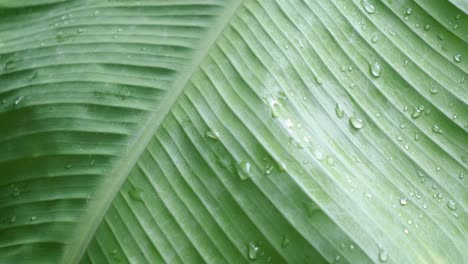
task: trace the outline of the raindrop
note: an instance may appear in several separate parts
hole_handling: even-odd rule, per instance
[[[384,247],[379,246],[379,261],[382,262],[387,262],[389,258],[388,253],[382,248]]]
[[[274,168],[275,167],[271,164],[266,164],[265,167],[265,173],[266,175],[270,175],[272,171]]]
[[[402,139],[402,136],[398,135],[397,138],[398,141],[402,141],[403,137]]]
[[[464,179],[465,175],[464,177],[464,171],[461,171],[459,174],[459,179]]]
[[[11,224],[15,222],[16,220],[16,216],[14,216],[10,218],[10,222]]]
[[[24,96],[22,96],[18,97],[15,101],[14,104],[17,105],[24,99]]]
[[[131,198],[136,201],[143,201],[142,197],[143,191],[144,190],[138,187],[134,187],[134,189],[133,190],[129,190],[128,193]]]
[[[408,16],[412,15],[413,11],[412,8],[408,8],[405,12],[406,15]]]
[[[458,54],[454,55],[454,61],[457,62],[461,62],[461,56],[462,58],[461,54]]]
[[[289,238],[285,235],[284,235],[282,240],[281,245],[284,249],[285,248],[290,244],[290,242]]]
[[[69,164],[65,165],[66,170],[67,169],[69,169],[73,166],[70,164]]]
[[[379,36],[378,35],[374,35],[371,40],[373,44],[374,43],[377,43],[379,39]]]
[[[361,3],[361,4],[367,13],[372,14],[376,13],[375,12],[375,8],[373,4],[372,4],[367,0],[362,0]]]
[[[238,176],[243,180],[245,180],[251,177],[251,170],[252,166],[250,162],[244,160],[239,163]]]
[[[427,31],[432,27],[428,24],[426,24],[424,27],[425,30]]]
[[[381,113],[379,112],[378,111],[375,115],[376,118],[380,118],[381,117]]]
[[[329,166],[333,167],[335,165],[335,161],[333,157],[329,155],[327,155],[326,158],[326,162]]]
[[[450,200],[447,202],[447,206],[450,210],[455,211],[457,208],[456,202],[454,200]]]
[[[343,118],[344,114],[344,111],[338,103],[336,103],[335,112],[338,118]]]
[[[405,234],[408,234],[409,232],[409,230],[405,228],[404,230],[403,230]]]
[[[370,66],[370,71],[373,77],[378,78],[381,76],[382,69],[380,63],[376,61],[376,62],[371,63]]]
[[[30,219],[32,221],[34,221],[38,218],[36,216],[32,216]]]
[[[278,118],[279,116],[279,114],[277,110],[277,106],[279,105],[274,99],[270,104],[271,116],[274,118]]]
[[[250,242],[248,246],[248,258],[251,260],[255,260],[257,257],[257,253],[258,255],[259,248],[254,242]]]
[[[444,40],[444,35],[442,34],[438,34],[438,36],[437,36],[440,40]]]
[[[400,204],[403,206],[407,205],[408,202],[406,197],[402,197],[404,198],[400,198]]]
[[[287,168],[286,164],[282,163],[284,162],[278,161],[277,164],[278,169],[283,172],[286,171]]]
[[[432,128],[432,131],[435,133],[439,134],[443,134],[443,132],[438,125],[434,124]]]
[[[216,131],[214,131],[210,130],[206,132],[206,136],[209,138],[213,139],[214,140],[218,140],[219,138],[219,133]]]
[[[430,88],[430,93],[433,94],[437,94],[438,93],[438,89],[436,88]]]
[[[344,72],[346,71],[346,66],[342,65],[340,68],[341,71]]]
[[[372,195],[368,192],[367,192],[363,195],[366,197],[370,199],[372,198]]]
[[[83,28],[78,28],[77,31],[77,33],[83,33],[87,31],[87,29]]]
[[[342,257],[338,255],[335,257],[335,261],[338,262],[339,262],[341,258]]]
[[[361,119],[357,117],[353,116],[352,115],[349,119],[349,123],[356,129],[360,129],[364,127],[364,121]]]
[[[416,119],[422,115],[422,113],[419,109],[415,109],[411,116],[413,119]]]

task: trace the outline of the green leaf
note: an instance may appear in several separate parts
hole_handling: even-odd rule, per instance
[[[466,6],[460,1],[294,0],[259,1],[251,0],[134,0],[0,1],[0,255],[5,263],[332,263],[466,263],[467,204],[468,114]]]

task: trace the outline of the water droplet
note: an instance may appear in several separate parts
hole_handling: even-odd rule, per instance
[[[378,112],[375,114],[376,118],[380,118],[381,117],[381,113],[379,112]]]
[[[444,40],[444,35],[442,34],[438,34],[438,36],[437,36],[440,40]]]
[[[364,8],[366,12],[370,14],[374,14],[375,12],[375,8],[373,4],[372,4],[367,0],[362,0],[361,3],[362,7]]]
[[[382,248],[384,247],[379,246],[379,261],[382,262],[387,262],[389,258],[388,253]]]
[[[464,171],[460,171],[459,175],[459,179],[464,179],[465,175],[464,177]]]
[[[379,39],[379,36],[378,35],[374,35],[371,40],[373,44],[374,43],[377,43]]]
[[[367,192],[363,195],[366,197],[370,199],[372,198],[372,195],[368,192]]]
[[[419,109],[415,109],[412,114],[411,117],[414,119],[416,119],[422,115],[422,113]]]
[[[406,197],[402,197],[404,198],[400,198],[400,204],[403,206],[407,205],[408,202]]]
[[[338,255],[335,257],[335,261],[338,262],[340,261],[341,257],[342,256]]]
[[[91,160],[90,164],[92,167],[95,163],[95,160]]]
[[[73,166],[70,164],[69,164],[65,165],[66,170],[67,169],[69,169]]]
[[[424,209],[427,209],[428,205],[427,207],[427,204],[424,203],[423,206]]]
[[[279,116],[279,112],[278,114],[277,108],[279,105],[277,101],[273,100],[270,104],[271,116],[274,118],[278,118]]]
[[[338,118],[343,118],[344,114],[344,111],[338,103],[336,103],[335,112]]]
[[[398,141],[402,141],[403,139],[401,135],[398,135],[397,138]]]
[[[11,224],[15,222],[17,217],[15,216],[14,216],[10,218],[10,222]]]
[[[439,134],[443,134],[443,130],[441,130],[439,126],[435,124],[434,124],[432,128],[432,131],[435,133]]]
[[[454,61],[457,62],[461,62],[462,55],[461,54],[457,54],[455,55],[454,56]]]
[[[290,241],[289,239],[285,234],[282,239],[282,240],[281,244],[282,248],[286,248],[288,245],[289,247]]]
[[[259,246],[257,246],[254,242],[250,242],[248,246],[248,257],[250,260],[254,260],[258,257],[257,256],[259,250]]]
[[[432,27],[428,24],[426,24],[424,27],[425,30],[427,31]]]
[[[206,136],[209,138],[213,139],[214,140],[218,140],[219,138],[219,133],[216,131],[214,131],[210,130],[206,132]]]
[[[447,202],[447,206],[450,210],[455,211],[457,209],[457,205],[455,201],[454,200],[450,200]]]
[[[361,119],[357,117],[353,116],[352,115],[349,119],[350,124],[356,129],[360,129],[364,127],[364,121]]]
[[[17,105],[24,99],[24,96],[22,96],[18,97],[15,101],[14,104]]]
[[[279,170],[283,172],[286,171],[287,167],[286,164],[282,163],[284,162],[278,161],[277,162],[277,166]]]
[[[415,141],[419,141],[420,136],[419,135],[416,131],[414,137]]]
[[[409,232],[409,230],[405,228],[404,230],[403,230],[405,234],[408,234]]]
[[[239,177],[243,180],[249,179],[251,176],[252,170],[251,172],[252,167],[251,163],[247,161],[244,160],[239,163],[239,169],[237,170],[238,172]]]
[[[343,64],[340,68],[341,71],[344,72],[346,71],[346,66],[344,65]]]
[[[87,29],[83,28],[78,28],[77,31],[77,33],[83,33],[87,31]]]
[[[333,157],[329,155],[326,156],[326,161],[329,166],[333,167],[335,165],[335,161]]]
[[[406,58],[404,61],[404,66],[406,67],[408,64],[409,62]]]
[[[273,165],[268,163],[268,164],[265,165],[265,173],[266,175],[270,175],[274,168],[274,167]]]
[[[32,221],[34,221],[38,218],[36,216],[32,216],[30,219]]]
[[[137,201],[143,201],[142,197],[143,191],[144,190],[138,187],[134,187],[134,189],[128,191],[129,196],[134,200]]]
[[[381,76],[382,69],[380,63],[376,61],[370,64],[370,71],[373,77],[378,78]]]
[[[352,244],[349,245],[350,250],[354,250],[354,245]]]
[[[406,8],[405,14],[409,16],[412,15],[413,11],[412,8],[408,8],[407,10]]]

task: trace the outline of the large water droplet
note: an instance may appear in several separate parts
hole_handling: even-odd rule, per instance
[[[290,244],[290,240],[289,240],[288,236],[284,235],[282,240],[281,245],[284,249],[285,248]]]
[[[451,210],[455,211],[457,209],[457,205],[455,201],[453,200],[449,200],[447,203],[447,207]]]
[[[405,197],[401,198],[400,199],[400,204],[403,206],[407,205],[408,201],[407,203],[407,198]]]
[[[136,187],[132,190],[129,190],[128,193],[131,198],[136,201],[143,201],[142,197],[143,189],[139,188],[140,187]]]
[[[412,8],[408,8],[407,10],[406,8],[405,14],[408,16],[412,15],[413,11]]]
[[[356,129],[360,129],[364,127],[364,121],[361,119],[357,117],[353,116],[352,115],[349,119],[350,124]]]
[[[239,163],[238,176],[243,180],[249,179],[251,176],[251,170],[252,166],[250,162],[244,160]]]
[[[378,78],[381,76],[382,70],[381,66],[379,62],[375,61],[376,62],[370,63],[370,71],[373,77]]]
[[[443,130],[441,130],[439,126],[435,124],[434,124],[432,128],[432,131],[438,134],[443,134]]]
[[[344,111],[338,103],[337,103],[335,108],[335,112],[338,118],[343,118],[344,114]]]
[[[206,132],[206,136],[209,138],[213,139],[214,140],[218,140],[219,138],[219,133],[215,131],[210,130]]]
[[[248,258],[251,260],[255,260],[257,257],[259,249],[259,245],[258,247],[254,242],[250,242],[248,246]]]
[[[36,216],[32,216],[30,219],[32,221],[34,221],[38,218]]]
[[[271,115],[274,118],[278,118],[279,116],[279,112],[278,114],[277,108],[279,105],[277,101],[273,100],[274,101],[271,101],[269,105],[270,105]]]
[[[457,62],[461,62],[461,58],[462,58],[461,54],[458,54],[454,55],[454,61]]]
[[[382,262],[387,262],[389,258],[388,253],[382,248],[384,247],[379,246],[379,261]]]
[[[366,12],[370,14],[374,14],[375,12],[375,8],[373,4],[372,4],[367,0],[362,0],[361,3],[362,6]]]

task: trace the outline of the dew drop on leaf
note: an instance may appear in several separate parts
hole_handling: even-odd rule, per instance
[[[219,138],[219,133],[215,131],[210,130],[206,132],[206,136],[209,138],[213,139],[214,140],[218,140]]]
[[[377,43],[379,39],[378,35],[374,35],[371,40],[373,44],[374,43]]]
[[[375,8],[373,4],[372,4],[367,0],[362,0],[361,3],[362,6],[366,12],[370,14],[374,14],[375,12]]]
[[[38,218],[36,216],[32,216],[30,219],[32,221],[34,221]]]
[[[403,197],[404,198],[400,198],[400,204],[403,206],[407,205],[408,201],[407,203],[407,198]]]
[[[343,118],[344,114],[344,111],[338,103],[337,103],[335,108],[335,112],[338,118]]]
[[[389,257],[387,252],[380,246],[379,247],[379,253],[378,258],[379,256],[379,261],[384,263],[388,261]]]
[[[457,62],[461,62],[461,56],[462,58],[461,54],[458,54],[454,55],[454,61]]]
[[[128,193],[131,198],[136,201],[140,201],[144,200],[142,198],[143,189],[139,188],[140,187],[136,187],[132,190],[129,190]]]
[[[450,200],[447,202],[447,206],[450,210],[455,211],[457,208],[456,202],[454,200]]]
[[[15,222],[16,220],[16,216],[14,216],[10,218],[10,222],[11,224]]]
[[[349,123],[352,124],[350,125],[356,129],[360,129],[364,127],[364,121],[361,119],[357,117],[353,116],[352,115],[349,119]]]
[[[377,62],[370,63],[370,73],[371,73],[373,77],[378,78],[381,76],[382,69],[380,63],[376,61]]]
[[[329,166],[333,167],[335,164],[335,160],[332,156],[328,155],[326,157],[326,162]]]
[[[432,27],[428,24],[426,24],[424,27],[425,30],[427,31]]]
[[[251,176],[251,168],[252,166],[250,162],[244,160],[239,163],[238,176],[243,180],[249,179]]]
[[[248,258],[251,260],[255,260],[257,257],[259,249],[259,245],[258,247],[254,242],[250,242],[248,246]]]

